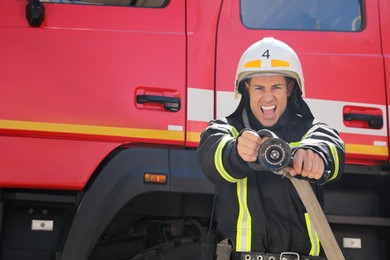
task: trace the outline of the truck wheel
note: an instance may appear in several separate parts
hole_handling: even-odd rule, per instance
[[[191,260],[196,260],[200,259],[199,239],[191,238],[185,238],[177,240],[171,241],[148,249],[139,254],[130,260],[184,260],[182,259]]]

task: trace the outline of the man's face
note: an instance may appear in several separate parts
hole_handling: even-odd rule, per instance
[[[284,76],[265,76],[263,77],[255,77],[249,80],[246,88],[249,94],[250,98],[250,107],[254,115],[261,124],[266,127],[270,127],[274,125],[279,119],[283,113],[286,109],[287,105],[287,100],[293,90],[294,82],[292,79],[288,85]]]

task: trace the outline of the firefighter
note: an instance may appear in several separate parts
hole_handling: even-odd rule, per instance
[[[325,259],[318,238],[303,204],[289,179],[268,171],[258,171],[249,165],[256,163],[259,148],[268,137],[259,136],[257,132],[263,128],[271,131],[290,145],[292,154],[292,164],[287,169],[292,176],[308,179],[322,207],[323,205],[323,185],[338,180],[343,174],[345,152],[343,143],[336,130],[319,121],[315,120],[308,106],[302,98],[304,91],[304,79],[300,61],[293,49],[283,42],[269,37],[256,42],[245,51],[239,61],[236,76],[235,89],[241,96],[240,103],[234,112],[229,116],[211,121],[206,129],[202,132],[198,150],[198,158],[203,172],[215,185],[217,199],[216,210],[217,235],[219,240],[228,241],[232,248],[231,259],[295,259],[298,254],[304,259]]]

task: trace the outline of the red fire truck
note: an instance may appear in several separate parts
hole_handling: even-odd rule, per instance
[[[346,259],[390,259],[390,184],[388,114],[390,95],[390,1],[386,0],[158,0],[0,0],[0,255],[3,260],[21,260],[152,259],[153,255],[165,256],[169,259],[203,259],[198,251],[209,231],[213,205],[213,187],[204,176],[198,165],[196,151],[200,133],[211,119],[227,115],[235,109],[239,99],[234,94],[234,81],[237,62],[245,49],[254,42],[267,36],[282,40],[294,48],[300,57],[304,70],[306,99],[317,118],[338,129],[346,144],[346,173],[340,182],[326,187],[324,210]]]

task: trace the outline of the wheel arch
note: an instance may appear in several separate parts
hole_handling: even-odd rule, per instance
[[[63,247],[60,260],[83,260],[87,259],[97,241],[107,225],[132,199],[152,193],[171,193],[170,197],[180,198],[181,202],[186,199],[182,194],[187,194],[204,199],[204,195],[211,196],[214,192],[214,187],[205,177],[202,173],[197,162],[196,152],[192,150],[154,147],[133,147],[116,150],[114,155],[100,167],[93,180],[89,183],[84,196],[78,208]],[[144,173],[162,173],[168,175],[168,181],[166,185],[144,184]],[[201,204],[195,203],[194,207],[188,206],[183,209],[187,214],[200,209]],[[200,214],[207,214],[208,209]]]

